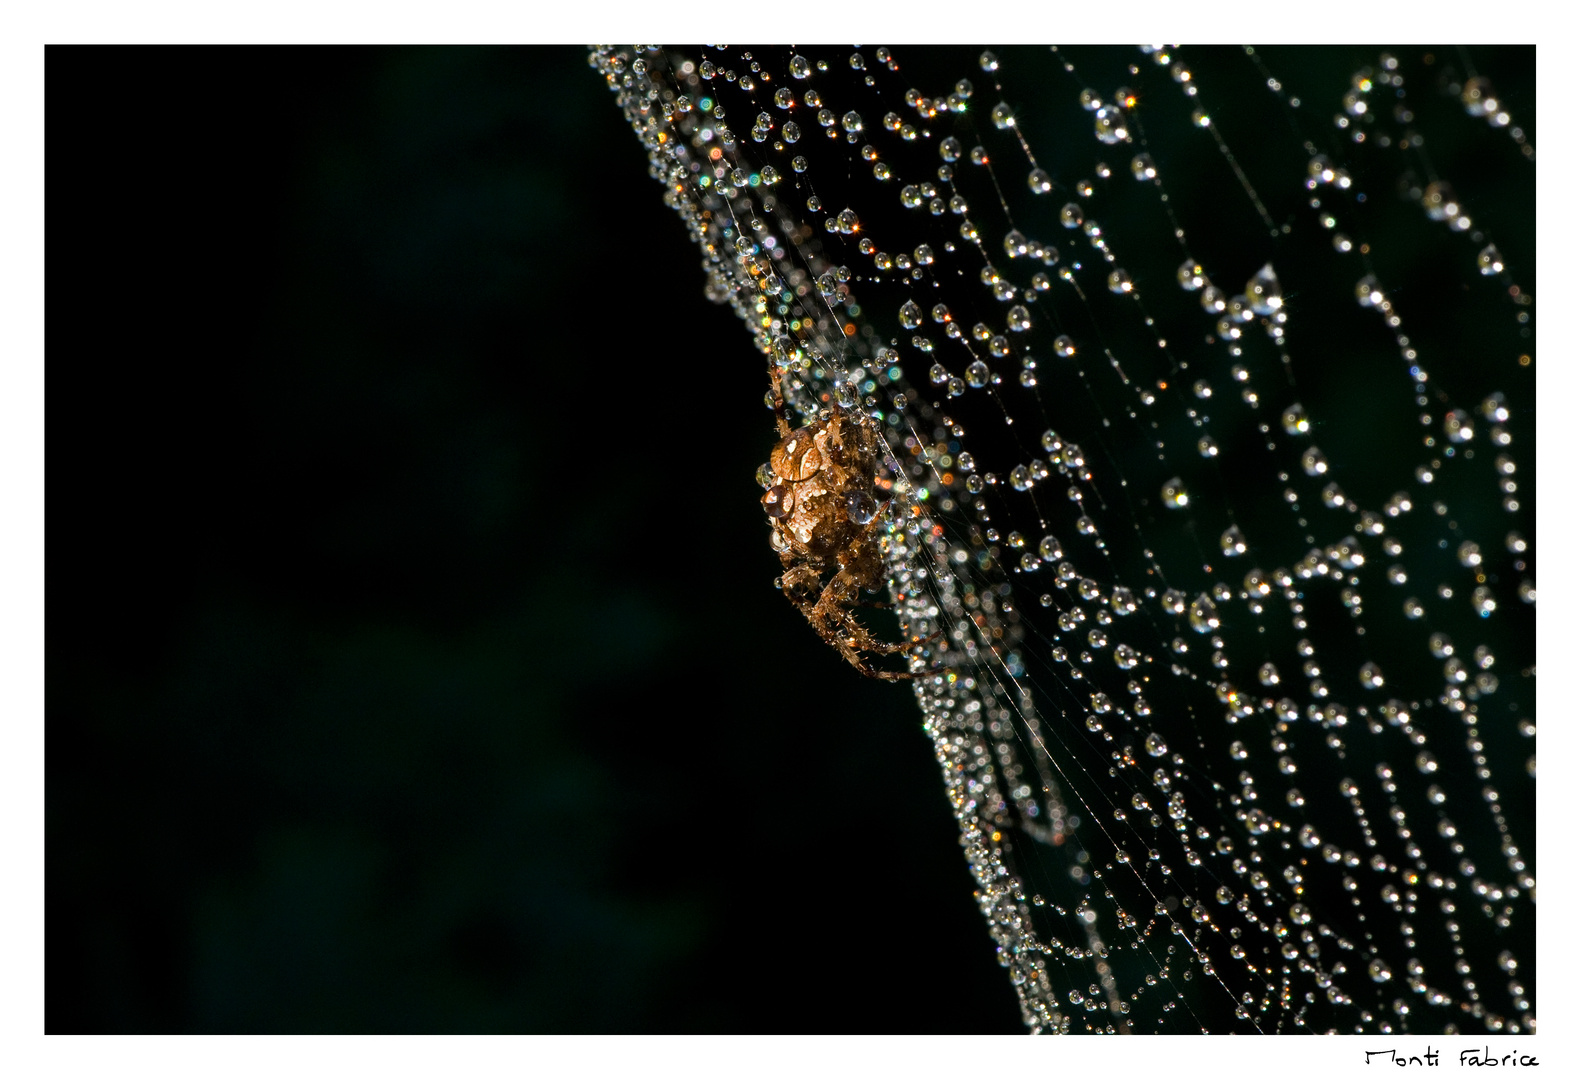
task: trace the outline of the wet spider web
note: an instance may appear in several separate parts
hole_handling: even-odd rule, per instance
[[[792,408],[808,421],[835,401],[876,417],[888,441],[890,591],[906,635],[943,639],[914,650],[915,690],[989,929],[1031,1030],[1072,1032],[1533,1031],[1535,680],[1533,502],[1534,59],[1532,49],[807,49],[731,47],[599,49],[589,55],[649,152],[652,173],[702,252],[709,296],[735,308],[753,338],[739,362],[782,365]]]

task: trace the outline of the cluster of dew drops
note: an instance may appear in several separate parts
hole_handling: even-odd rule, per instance
[[[1104,223],[1084,205],[1110,166],[1065,186],[1047,171],[1011,108],[963,77],[938,97],[887,79],[893,103],[874,124],[819,81],[834,63],[793,54],[779,73],[745,51],[719,48],[700,60],[652,49],[596,52],[592,60],[622,99],[670,201],[704,251],[710,296],[731,303],[763,351],[786,367],[793,406],[809,417],[831,398],[870,410],[891,437],[892,485],[915,496],[890,545],[895,600],[914,631],[943,627],[950,674],[917,684],[991,932],[1034,1029],[1132,1030],[1149,1001],[1160,1029],[1187,1000],[1178,981],[1239,966],[1259,991],[1240,993],[1235,1015],[1265,1030],[1301,1027],[1314,1000],[1352,1011],[1356,1030],[1418,1029],[1430,1007],[1439,1030],[1476,1021],[1493,1031],[1534,1029],[1517,949],[1499,954],[1501,1007],[1462,946],[1468,917],[1506,930],[1536,889],[1528,857],[1515,843],[1478,729],[1501,684],[1493,651],[1431,631],[1426,644],[1444,677],[1436,691],[1389,695],[1395,681],[1372,659],[1347,680],[1324,667],[1321,642],[1301,636],[1294,658],[1242,666],[1220,633],[1229,623],[1262,622],[1281,602],[1294,629],[1306,631],[1317,583],[1330,583],[1358,626],[1375,603],[1371,575],[1377,564],[1406,620],[1430,619],[1429,607],[1463,598],[1478,619],[1494,618],[1508,599],[1487,583],[1494,544],[1458,534],[1451,509],[1431,496],[1445,469],[1468,467],[1474,443],[1491,443],[1496,498],[1509,515],[1522,508],[1504,395],[1434,413],[1435,387],[1384,284],[1360,273],[1353,300],[1384,320],[1410,376],[1426,433],[1408,484],[1377,509],[1348,500],[1299,402],[1265,424],[1247,335],[1259,328],[1285,368],[1298,347],[1272,263],[1234,290],[1212,282],[1177,224],[1178,287],[1196,295],[1211,335],[1225,347],[1245,421],[1291,461],[1279,497],[1316,541],[1308,505],[1338,513],[1343,535],[1199,591],[1105,582],[1105,544],[1146,542],[1116,517],[1089,509],[1094,468],[1079,445],[1047,429],[1039,456],[998,473],[977,466],[962,426],[941,412],[949,398],[998,393],[1011,369],[1025,389],[1086,359],[1071,333],[1050,333],[1043,372],[1034,340],[1039,298],[1061,287],[1083,297],[1093,278],[1150,330],[1156,326]],[[1057,838],[1099,812],[1052,776],[1035,700],[1022,687],[1038,637],[1013,616],[1018,598],[1058,607],[1059,640],[1040,643],[1071,686],[1096,685],[1091,666],[1104,656],[1126,680],[1125,698],[1093,688],[1079,723],[1111,748],[1116,809],[1104,824],[1115,854],[1096,858],[1072,842],[1067,870],[1081,897],[1063,902],[1028,890],[983,814],[1006,805],[1050,823]],[[1056,218],[1091,254],[1011,228],[989,241],[1002,201],[977,210],[955,173],[962,165],[992,172],[1000,154],[934,131],[937,119],[980,108],[1026,166],[1025,187],[1034,197],[1073,193]],[[1210,742],[1187,749],[1149,705],[1145,672],[1211,687],[1232,734],[1217,752],[1247,763],[1250,731],[1260,724],[1277,758],[1272,785],[1246,767],[1202,806],[1183,780],[1222,772]],[[801,142],[823,136],[908,210],[955,224],[949,241],[904,244],[873,236],[855,207],[825,208]],[[1345,88],[1333,125],[1366,150],[1416,152],[1408,109],[1375,126],[1383,95],[1400,89],[1400,63],[1386,53]],[[1100,152],[1133,151],[1126,171],[1167,199],[1166,176],[1133,135],[1135,94],[1124,85],[1109,95],[1080,90]],[[1477,272],[1506,283],[1528,338],[1531,300],[1445,179],[1413,192],[1429,218],[1468,238]],[[1302,185],[1338,259],[1357,253],[1343,219],[1353,182],[1344,160],[1311,146]],[[997,527],[989,505],[1038,494],[1053,482],[1066,486],[1082,546]],[[1442,519],[1464,579],[1413,583],[1391,524],[1415,512]],[[1480,792],[1429,786],[1432,821],[1399,795],[1397,768],[1435,777],[1449,717],[1457,719]],[[1390,939],[1362,913],[1313,909],[1304,880],[1327,871],[1350,896],[1368,888],[1395,917]],[[1164,69],[1191,106],[1190,123],[1231,153],[1198,96],[1199,81],[1176,49],[1149,45],[1143,59]],[[957,318],[944,269],[976,263],[972,276],[1003,312],[996,320]],[[1460,86],[1465,112],[1506,130],[1529,159],[1532,146],[1482,78]],[[1504,867],[1477,867],[1458,838],[1457,808],[1497,830]],[[1189,379],[1196,455],[1211,460],[1229,440],[1198,410],[1215,392],[1209,379]],[[880,147],[883,138],[937,145],[934,174],[906,177]],[[913,291],[892,317],[869,318],[857,296],[866,279],[894,281]],[[1120,909],[1102,880],[1130,871],[1159,899],[1144,919]],[[1326,753],[1347,772],[1335,793],[1302,792],[1303,754]],[[1146,606],[1181,627],[1162,652],[1122,632]],[[901,71],[895,54],[884,48],[843,58],[869,89]],[[1134,986],[1121,985],[1105,934],[1160,962]],[[1360,776],[1354,731],[1397,735],[1387,760]],[[1360,850],[1326,840],[1316,803],[1344,814],[1363,839]],[[1218,536],[1218,555],[1248,561],[1259,546],[1233,522]],[[1157,492],[1166,511],[1195,512],[1186,481],[1174,475]],[[1197,899],[1169,881],[1204,867],[1219,884]],[[1518,573],[1526,569],[1528,542],[1513,528],[1498,543]],[[1136,379],[1134,418],[1169,403],[1156,387]],[[746,94],[747,139],[729,129],[723,100]],[[1425,940],[1453,955],[1451,979],[1418,959]],[[1166,817],[1178,845],[1167,858],[1149,838]],[[997,87],[998,57],[982,52],[976,78]],[[830,253],[852,248],[868,265],[835,264]],[[1060,915],[1065,935],[1039,927],[1044,909]],[[1270,76],[1269,89],[1294,111],[1302,106]],[[1536,601],[1529,575],[1515,591],[1519,604]],[[1126,362],[1097,346],[1105,363],[1125,378]],[[905,332],[886,343],[878,322]],[[1429,856],[1420,835],[1442,842]]]

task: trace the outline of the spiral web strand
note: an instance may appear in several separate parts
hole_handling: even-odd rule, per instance
[[[649,153],[650,171],[701,251],[708,295],[737,312],[804,423],[837,404],[873,416],[887,441],[885,558],[917,695],[991,938],[1033,1032],[1535,1031],[1529,979],[1534,951],[1534,560],[1531,504],[1520,486],[1532,462],[1532,218],[1530,55],[1314,50],[831,50],[601,47],[589,55]],[[1526,90],[1506,105],[1478,59]]]

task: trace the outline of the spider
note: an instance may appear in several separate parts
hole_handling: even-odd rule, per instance
[[[771,542],[786,570],[779,582],[784,592],[822,638],[865,676],[892,681],[907,680],[930,672],[896,672],[874,668],[861,653],[883,656],[906,652],[911,645],[883,641],[875,637],[853,617],[855,606],[888,607],[880,603],[860,600],[860,592],[882,589],[887,574],[876,536],[890,503],[879,504],[875,494],[875,477],[884,447],[875,422],[860,412],[836,404],[811,424],[793,431],[788,419],[777,372],[771,361],[772,398],[780,439],[769,456],[773,483],[761,499],[772,526]]]

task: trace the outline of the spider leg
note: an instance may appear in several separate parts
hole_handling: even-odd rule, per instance
[[[804,613],[823,638],[835,646],[850,663],[865,675],[887,681],[900,681],[937,674],[941,668],[937,666],[921,671],[890,672],[877,669],[863,656],[863,652],[884,656],[909,652],[912,648],[943,638],[942,628],[917,642],[889,642],[878,639],[857,621],[850,610],[839,605],[840,594],[831,595],[830,590],[838,584],[832,579],[817,604]]]
[[[778,365],[772,355],[769,358],[769,373],[773,405],[776,416],[777,426],[781,439],[788,438],[792,433],[793,429],[789,422],[783,395]]]

